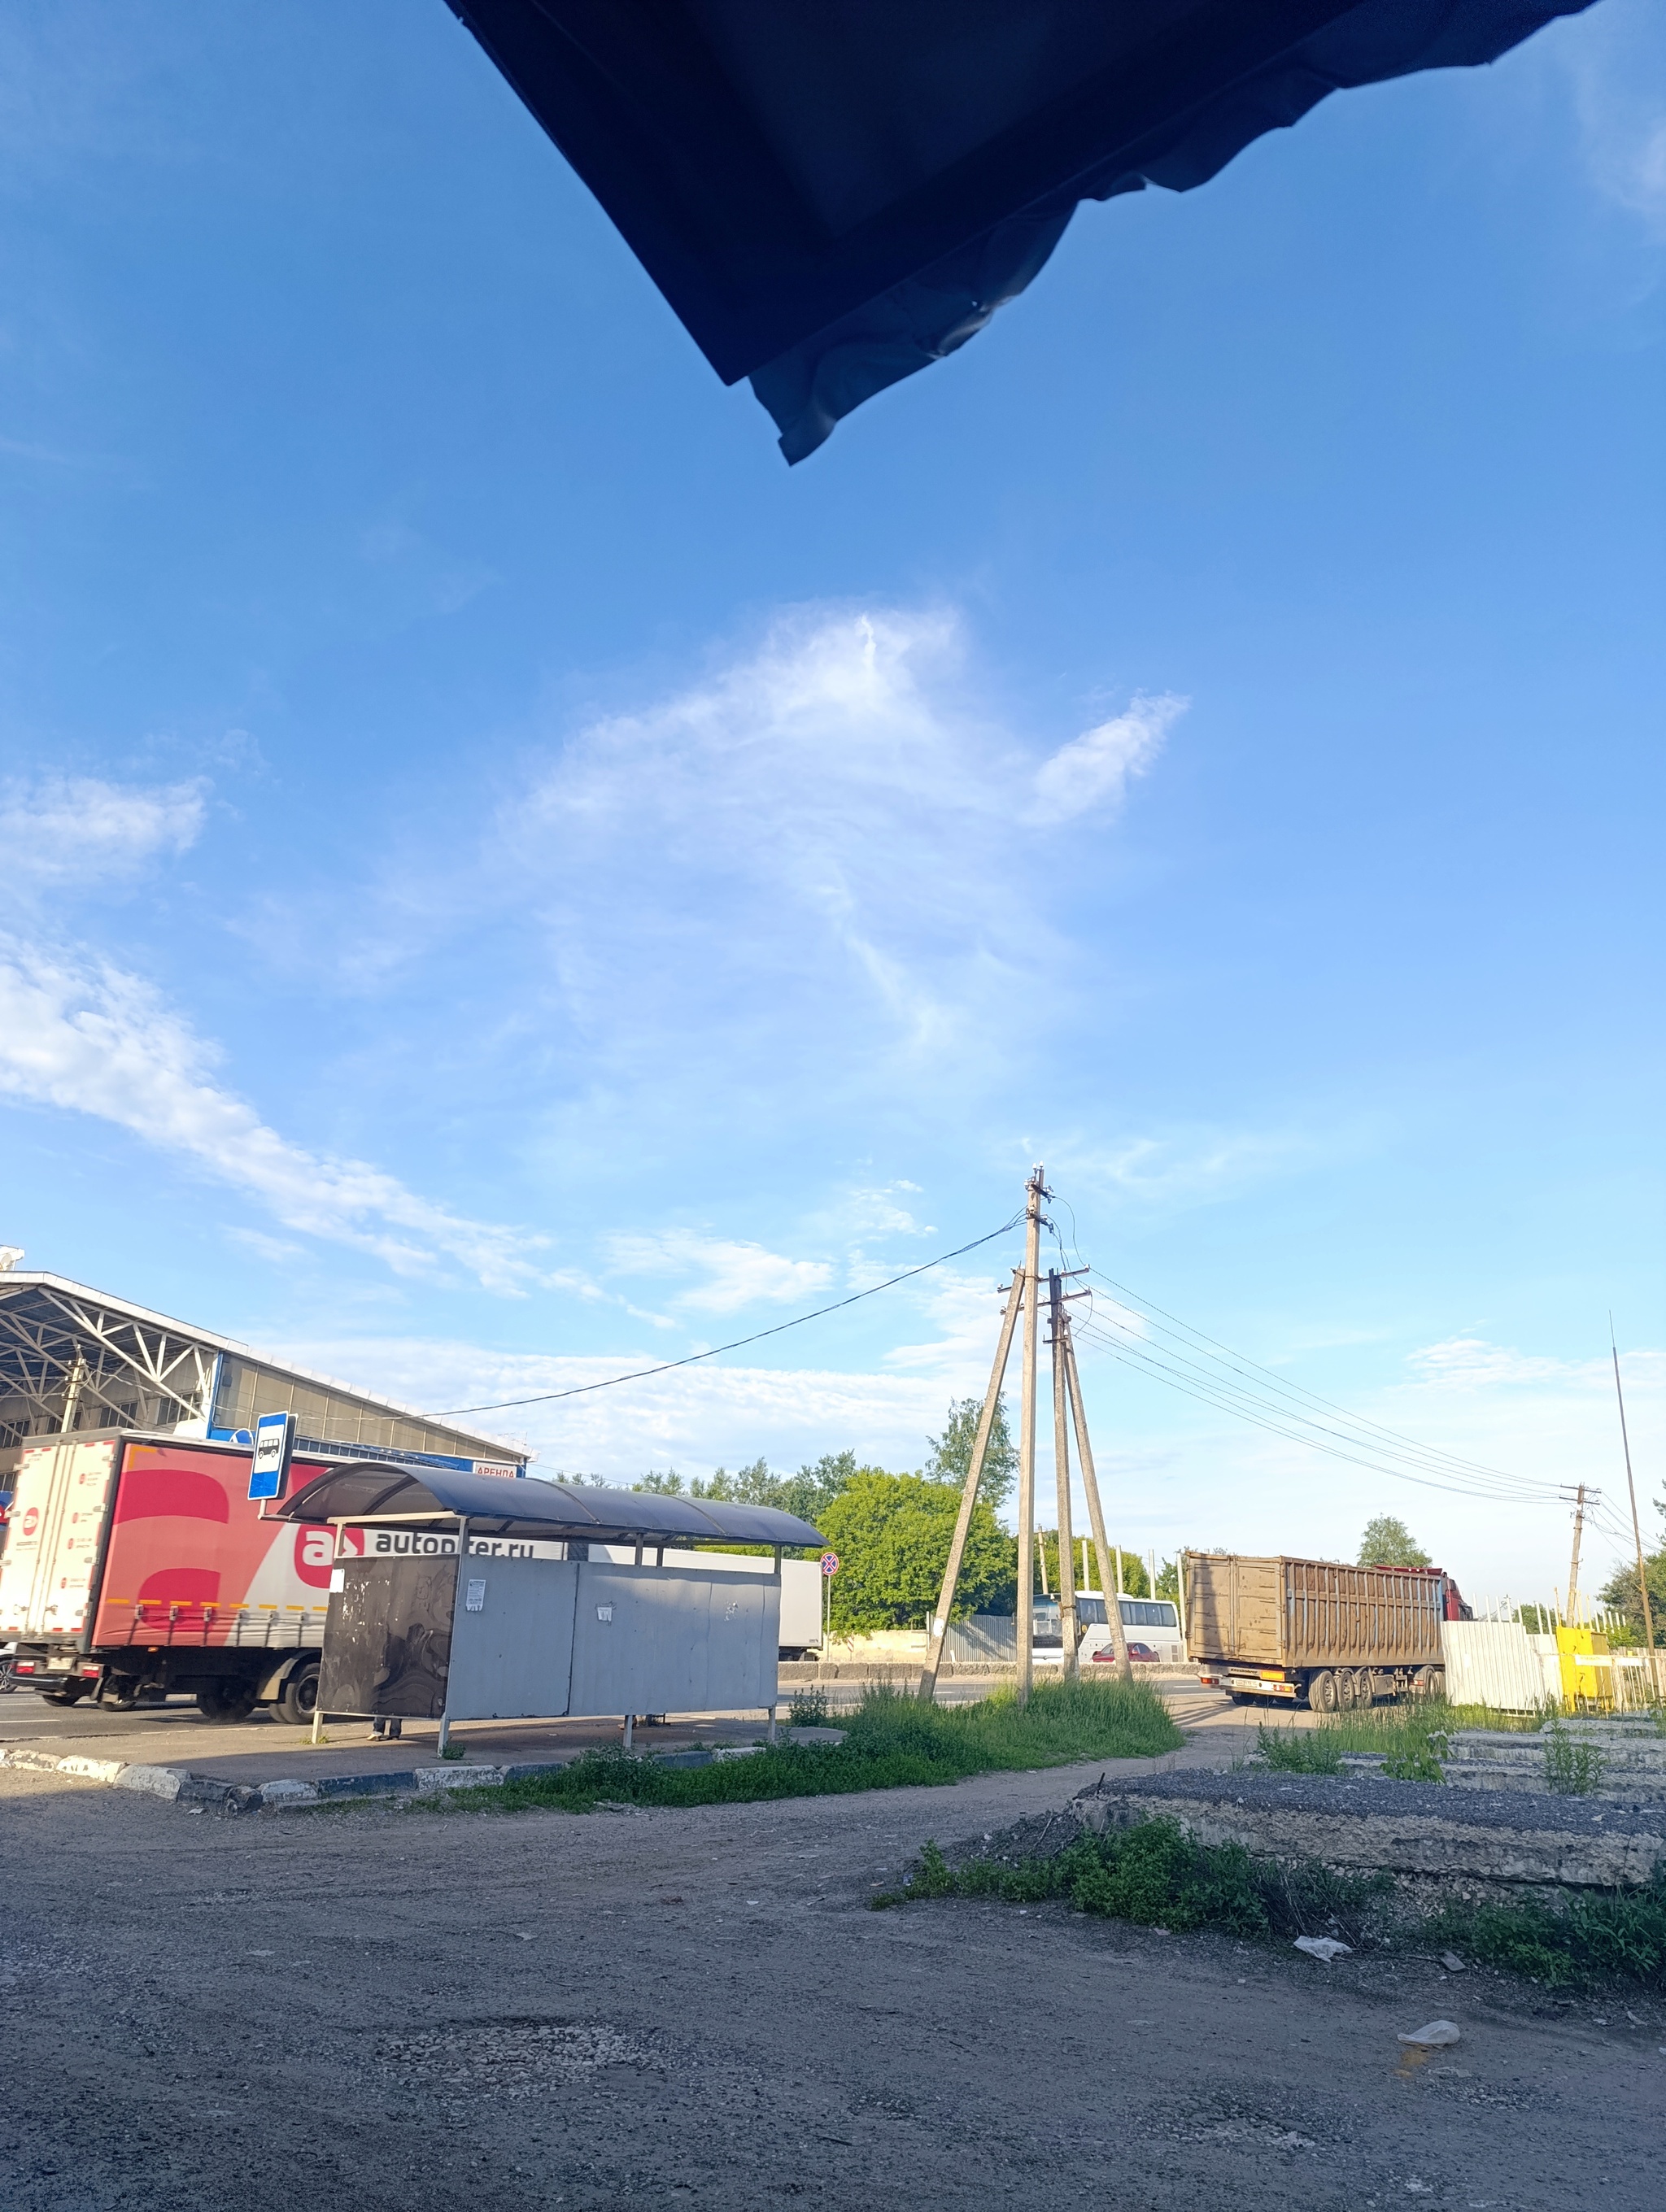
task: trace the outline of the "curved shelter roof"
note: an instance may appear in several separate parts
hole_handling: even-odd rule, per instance
[[[382,1460],[340,1465],[297,1491],[279,1510],[280,1516],[299,1523],[466,1517],[472,1530],[525,1540],[641,1541],[648,1544],[760,1543],[793,1548],[818,1546],[824,1540],[812,1525],[786,1512],[762,1506],[556,1483],[540,1478],[502,1479]]]

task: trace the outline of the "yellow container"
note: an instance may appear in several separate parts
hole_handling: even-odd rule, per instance
[[[1608,1638],[1587,1627],[1574,1628],[1563,1626],[1555,1630],[1564,1704],[1572,1710],[1611,1710],[1614,1701],[1613,1673]]]

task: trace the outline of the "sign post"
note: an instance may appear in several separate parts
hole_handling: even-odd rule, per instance
[[[291,1413],[261,1415],[256,1424],[248,1493],[251,1501],[282,1499],[284,1492],[295,1441],[295,1417]]]
[[[822,1553],[819,1563],[823,1581],[823,1630],[821,1650],[822,1664],[826,1663],[830,1619],[830,1579],[838,1571],[841,1564],[837,1554],[830,1551]]]

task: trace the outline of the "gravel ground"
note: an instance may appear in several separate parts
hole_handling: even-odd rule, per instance
[[[1390,2203],[1551,2212],[1595,2192],[1607,2212],[1641,2212],[1659,2203],[1658,2115],[1666,2085],[1666,2014],[1652,2002],[1555,2003],[1529,1987],[1419,1960],[1347,1960],[1334,1967],[1213,1937],[1170,1937],[1069,1914],[950,1901],[874,1913],[865,1905],[928,1837],[951,1843],[1065,1805],[1100,1766],[867,1796],[581,1818],[369,1809],[222,1820],[24,1771],[0,1771],[7,1889],[0,1938],[9,2074],[0,2122],[0,2197],[9,2212],[289,2212],[314,2198],[379,2212],[562,2206],[824,2207],[830,2212],[1047,2207],[1082,2196],[1135,2212],[1352,2212]],[[1395,2037],[1437,2015],[1459,2022],[1462,2042],[1418,2063]]]
[[[1112,1766],[1106,1776],[1122,1790],[1157,1798],[1183,1797],[1217,1804],[1262,1805],[1315,1813],[1431,1817],[1475,1827],[1585,1833],[1599,1828],[1611,1833],[1658,1835],[1666,1819],[1666,1807],[1633,1808],[1607,1799],[1595,1800],[1547,1793],[1480,1790],[1366,1778],[1347,1778],[1274,1771],[1185,1771],[1138,1777],[1123,1784]]]

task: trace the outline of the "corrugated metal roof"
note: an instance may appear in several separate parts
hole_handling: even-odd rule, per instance
[[[372,1461],[338,1467],[299,1490],[280,1510],[281,1517],[300,1522],[364,1522],[412,1516],[465,1516],[481,1530],[521,1540],[639,1540],[648,1544],[760,1543],[799,1549],[817,1547],[824,1540],[814,1527],[790,1514],[761,1506],[556,1483],[537,1477],[512,1481],[418,1466]]]

